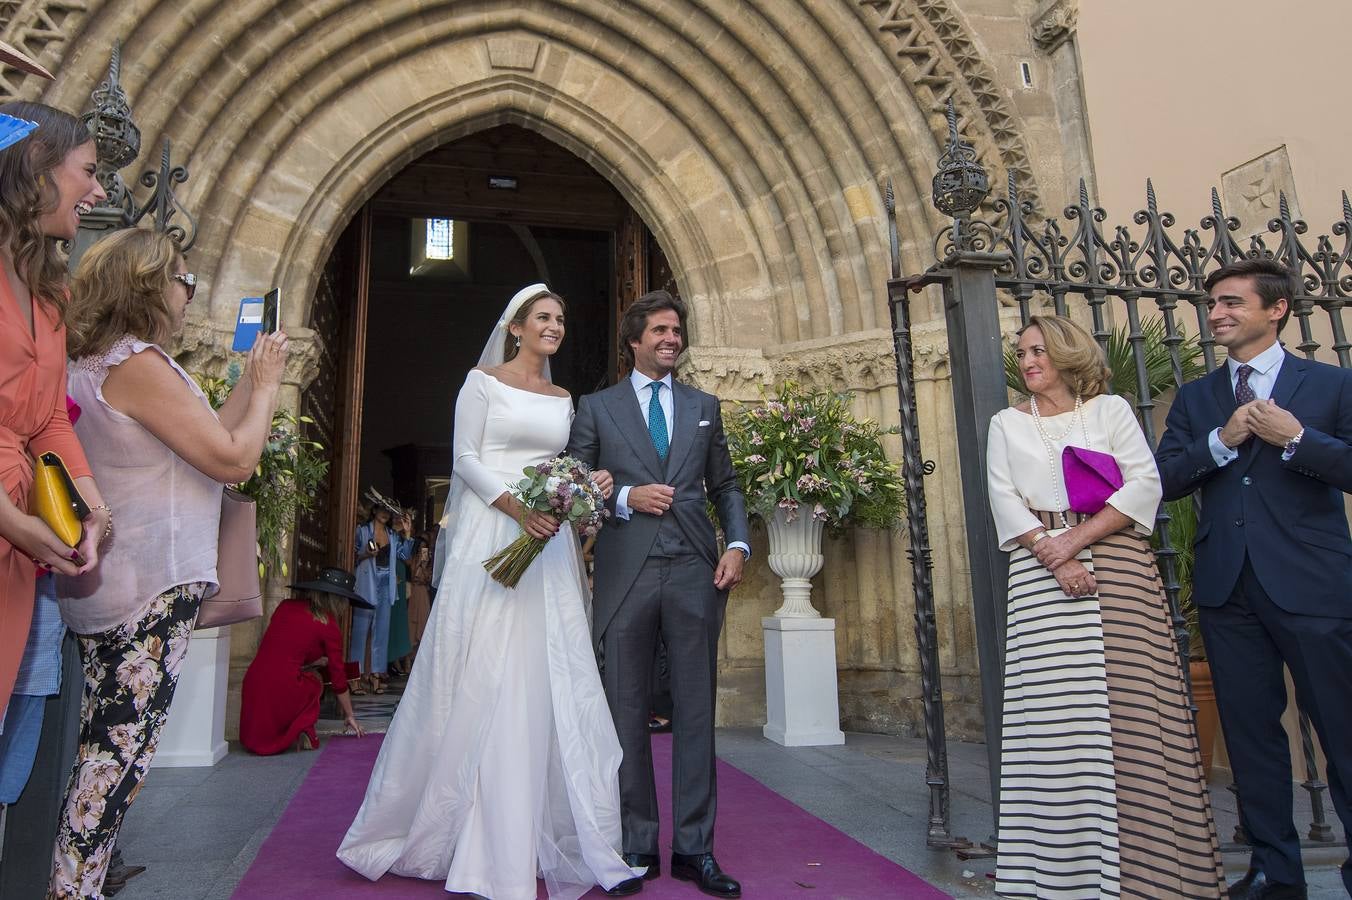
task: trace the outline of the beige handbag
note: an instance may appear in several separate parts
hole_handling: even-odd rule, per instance
[[[202,629],[231,625],[262,616],[262,595],[259,572],[255,500],[227,486],[223,492],[219,533],[217,567],[219,591],[202,601],[195,628]]]

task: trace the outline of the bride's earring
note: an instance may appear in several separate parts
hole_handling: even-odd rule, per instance
[[[521,339],[518,335],[515,340],[515,347],[519,350],[521,346]]]

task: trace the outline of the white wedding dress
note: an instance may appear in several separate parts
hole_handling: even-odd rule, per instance
[[[344,863],[373,881],[386,873],[443,881],[448,891],[473,893],[497,900],[535,900],[537,873],[544,878],[551,898],[578,898],[596,884],[607,888],[640,873],[621,862],[618,776],[621,752],[591,649],[588,594],[576,535],[566,527],[550,541],[514,590],[493,582],[482,563],[521,534],[517,522],[487,504],[522,477],[522,468],[551,459],[566,445],[572,416],[571,400],[515,389],[473,369],[456,403],[454,483],[447,509],[450,528],[439,587],[416,662],[370,778],[363,803],[337,854]]]

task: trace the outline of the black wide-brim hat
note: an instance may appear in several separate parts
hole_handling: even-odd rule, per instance
[[[334,567],[325,567],[319,574],[318,578],[312,581],[292,584],[288,587],[297,590],[307,590],[330,594],[348,599],[352,604],[368,609],[374,609],[375,605],[364,598],[354,590],[356,580],[354,575],[340,568]]]

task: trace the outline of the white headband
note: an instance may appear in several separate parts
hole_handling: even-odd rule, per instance
[[[512,297],[497,324],[497,328],[504,331],[522,305],[535,299],[542,295],[550,292],[549,287],[543,283],[535,283],[520,290]]]

